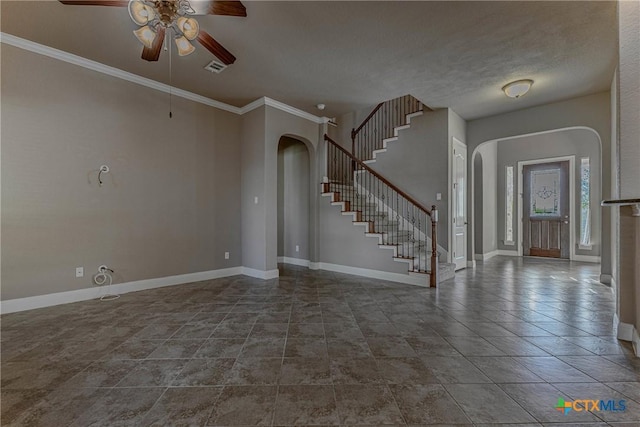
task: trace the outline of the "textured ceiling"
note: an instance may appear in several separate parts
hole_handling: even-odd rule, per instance
[[[450,107],[468,120],[601,91],[609,88],[617,57],[617,25],[616,2],[577,1],[491,2],[405,2],[315,1],[294,2],[244,1],[249,17],[199,16],[199,24],[237,57],[237,62],[219,75],[202,69],[213,57],[201,46],[190,57],[173,57],[173,86],[237,106],[242,106],[262,96],[267,96],[317,115],[334,116],[409,93],[433,108]],[[167,51],[162,53],[159,63],[149,63],[140,59],[141,46],[131,31],[136,28],[125,8],[77,6],[65,6],[56,1],[3,1],[1,23],[2,31],[159,81],[168,83],[169,67]],[[507,99],[500,88],[511,80],[531,77],[535,82],[531,92],[519,100]],[[313,106],[324,102],[328,108],[321,113]]]

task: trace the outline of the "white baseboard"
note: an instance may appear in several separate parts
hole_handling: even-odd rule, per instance
[[[278,263],[282,263],[295,265],[309,268],[310,266],[310,261],[308,260],[301,259],[290,257],[278,257],[277,260]]]
[[[429,286],[428,279],[430,278],[426,275],[420,275],[420,277],[413,275],[397,273],[354,267],[329,263],[320,262],[318,263],[310,263],[314,264],[312,269],[318,269],[372,278],[407,284],[422,286]]]
[[[509,256],[520,256],[517,250],[495,250],[496,254],[494,255]]]
[[[322,263],[316,262],[310,262],[309,265],[309,269],[314,270],[319,270],[320,268],[320,264]]]
[[[617,326],[617,338],[621,340],[628,341],[633,341],[634,330],[634,326],[628,323],[620,322],[616,313],[614,316],[614,326]]]
[[[600,263],[601,261],[601,257],[599,256],[581,255],[575,254],[572,260],[573,261],[585,262],[596,263]]]
[[[626,323],[620,322],[616,312],[614,315],[614,325],[617,326],[617,339],[631,342],[636,356],[639,356],[640,346],[640,336],[637,331],[633,324]]]
[[[278,269],[264,271],[246,267],[241,267],[241,272],[240,274],[260,279],[266,280],[273,279],[279,277],[279,273]]]
[[[467,260],[467,267],[470,268],[475,268],[476,266],[476,261],[475,259],[473,260]]]
[[[474,257],[476,260],[485,261],[490,259],[497,255],[498,255],[498,250],[496,250],[482,254],[475,254]]]
[[[612,275],[608,274],[600,274],[599,281],[604,284],[611,285],[613,284],[613,279]]]
[[[93,299],[97,298],[106,293],[106,287],[93,287],[83,289],[8,300],[0,301],[0,311],[2,314],[28,310],[45,307]],[[120,294],[162,287],[233,276],[243,274],[243,267],[234,267],[231,268],[215,270],[157,278],[121,283],[112,285],[111,293]]]

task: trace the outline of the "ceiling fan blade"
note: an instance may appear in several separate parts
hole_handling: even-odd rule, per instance
[[[158,24],[157,29],[157,33],[151,48],[144,47],[142,54],[142,59],[149,61],[158,61],[161,52],[165,34],[165,28]]]
[[[197,38],[200,43],[227,66],[234,63],[236,59],[234,55],[227,50],[219,43],[214,39],[209,34],[202,30],[200,30]]]
[[[247,15],[245,6],[239,1],[230,1],[210,0],[201,2],[202,3],[202,9],[206,14],[219,15],[233,16],[246,17]]]
[[[101,6],[107,6],[124,7],[128,6],[129,1],[125,0],[59,0],[60,3],[67,5],[78,5]]]

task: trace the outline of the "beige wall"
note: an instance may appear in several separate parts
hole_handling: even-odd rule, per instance
[[[91,287],[91,275],[101,263],[114,268],[117,282],[123,282],[240,266],[240,169],[240,116],[178,98],[173,99],[173,119],[168,118],[168,95],[79,67],[2,44],[2,286],[1,299],[5,300]],[[97,186],[97,171],[102,163],[112,168],[104,177],[104,187]],[[75,278],[76,266],[85,267],[85,278]],[[231,259],[224,260],[224,251],[231,252]]]
[[[623,1],[618,3],[619,25],[619,51],[617,105],[618,130],[619,180],[619,198],[640,198],[640,4],[636,1]],[[618,315],[621,322],[635,325],[636,331],[640,331],[640,242],[640,217],[633,217],[629,206],[620,207],[619,279],[618,288],[619,310]],[[640,350],[636,347],[636,354]],[[637,341],[636,346],[640,345]]]
[[[278,257],[285,257],[309,260],[309,240],[310,230],[309,226],[310,206],[309,192],[310,188],[310,159],[309,152],[304,143],[289,137],[282,137],[278,147],[278,206]]]
[[[608,165],[610,161],[610,140],[611,136],[610,117],[610,96],[609,91],[543,105],[470,121],[467,125],[467,136],[468,152],[471,153],[481,144],[488,141],[572,127],[589,127],[597,132],[601,142],[600,155],[602,165]],[[611,244],[610,224],[610,210],[603,210],[601,214],[601,244],[603,248],[610,248]],[[607,275],[611,274],[611,250],[606,250],[601,253],[601,273]],[[600,187],[602,191],[601,196],[608,199],[611,186],[609,172],[602,174]],[[470,169],[473,163],[469,163]]]
[[[277,269],[277,239],[278,231],[277,206],[278,145],[282,136],[288,136],[304,143],[309,153],[311,161],[308,169],[309,183],[308,196],[310,201],[309,206],[310,211],[309,220],[309,226],[311,230],[309,237],[309,258],[312,262],[317,260],[317,253],[316,249],[318,237],[317,203],[319,196],[320,175],[317,168],[319,148],[320,143],[325,144],[321,137],[324,133],[323,126],[308,120],[268,106],[265,112],[265,147],[264,158],[265,178],[263,184],[266,206],[264,222],[265,220],[266,237],[264,255],[266,270]]]

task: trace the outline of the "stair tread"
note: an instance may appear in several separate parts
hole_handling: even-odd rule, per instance
[[[336,181],[323,184],[323,194],[333,194],[332,204],[347,203],[348,210],[342,211],[343,214],[355,214],[353,224],[365,226],[365,236],[378,238],[377,242],[379,249],[393,249],[393,260],[408,263],[408,274],[430,275],[431,261],[440,254],[433,254],[431,243],[425,240],[428,232],[417,227],[407,226],[410,221],[385,210],[387,201],[374,198],[360,185],[363,174],[368,173],[366,169],[357,167],[355,173],[353,182],[344,182]],[[376,163],[377,154],[383,153],[389,150],[387,143],[399,140],[400,131],[411,127],[411,119],[423,114],[422,106],[421,109],[399,118],[400,123],[392,126],[393,134],[380,138],[365,156],[371,157],[362,161],[366,163]],[[455,264],[438,261],[438,281],[446,280],[453,277],[455,272]],[[413,240],[414,235],[421,240]],[[331,191],[325,193],[325,188]]]

